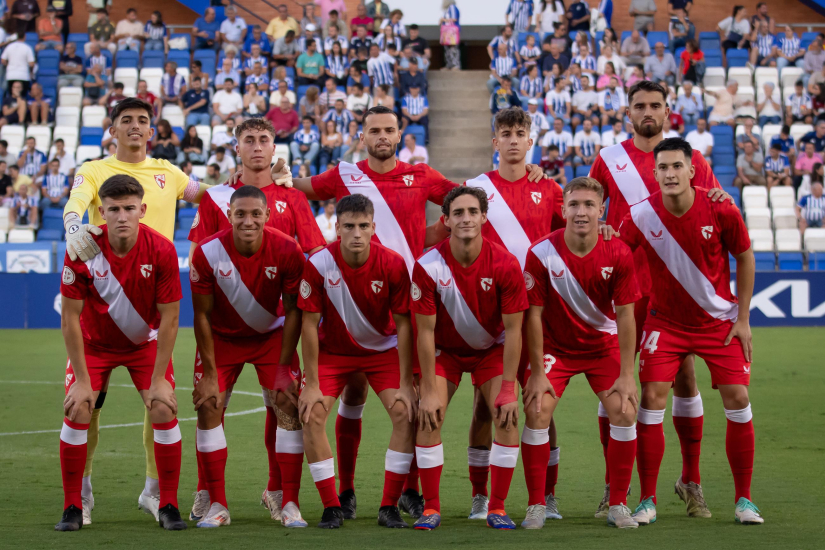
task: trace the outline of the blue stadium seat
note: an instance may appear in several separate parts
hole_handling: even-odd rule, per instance
[[[62,235],[64,228],[64,224],[62,219],[53,217],[46,217],[45,215],[53,211],[57,212],[62,215],[63,210],[59,208],[49,208],[44,210],[44,216],[41,222],[40,230],[44,230],[57,231]]]
[[[311,164],[309,168],[311,177],[312,176],[316,176],[318,174],[318,170],[316,166],[313,164]]]
[[[53,218],[61,220],[61,227],[63,227],[62,221],[63,217],[63,211],[60,209],[46,209],[43,214],[42,219]]]
[[[581,165],[576,167],[575,168],[575,176],[578,177],[583,177],[588,175],[590,171],[591,167],[591,165]]]
[[[736,267],[737,265],[734,257],[730,254],[729,255],[729,262],[730,270],[731,274],[735,274],[737,270]]]
[[[732,196],[737,207],[741,208],[741,195],[740,190],[736,187],[723,185],[723,189]],[[720,183],[721,185],[721,180]]]
[[[41,229],[37,232],[36,239],[38,241],[58,241],[62,240],[63,234],[63,230],[51,229]]]
[[[669,35],[667,31],[650,31],[647,35],[647,41],[651,48],[653,48],[657,42],[662,42],[667,49],[669,42]]]
[[[186,227],[188,228],[182,229],[184,228],[175,230],[174,235],[174,239],[177,240],[187,240],[188,238],[190,228]]]
[[[122,50],[117,52],[116,59],[116,64],[118,68],[138,68],[139,62],[139,56],[136,51],[128,50]]]
[[[223,5],[219,6],[212,6],[215,11],[216,15],[216,17],[215,21],[219,23],[220,23],[225,19],[226,19],[225,13],[225,9]]]
[[[712,154],[712,158],[713,164],[714,169],[720,167],[728,166],[735,167],[735,159],[732,155],[728,154],[718,154],[714,151]]]
[[[755,252],[755,263],[757,271],[776,271],[776,258],[774,252]]]
[[[531,35],[535,37],[535,44],[540,47],[541,39],[539,33],[533,32],[520,32],[518,35],[518,39],[517,41],[519,49],[526,44],[527,36]]]
[[[541,161],[541,146],[536,146],[533,151],[533,155],[531,161],[534,164],[539,164]]]
[[[705,55],[706,67],[723,67],[722,59],[721,56],[711,56]]]
[[[711,126],[710,130],[715,139],[724,140],[718,145],[720,146],[728,140],[732,143],[734,134],[733,128],[726,124],[719,124],[715,126]]]
[[[819,31],[808,31],[801,34],[800,39],[802,40],[813,40],[819,35]],[[784,33],[778,33],[778,37],[780,35],[784,35]]]
[[[172,131],[177,135],[180,140],[183,140],[185,131],[183,127],[174,126],[176,127],[172,127]]]
[[[177,63],[178,67],[188,68],[189,64],[190,58],[188,50],[170,50],[166,60],[168,62],[173,62]]]
[[[631,36],[632,32],[633,31],[626,30],[624,31],[622,31],[621,35],[620,42],[622,42],[627,38]]]
[[[749,59],[749,51],[746,49],[728,49],[727,52],[727,64],[728,68],[735,67],[745,67]]]
[[[142,68],[163,68],[164,63],[165,59],[165,53],[162,51],[152,50],[148,50],[143,53],[142,61],[141,62]]]
[[[802,252],[781,252],[778,254],[779,270],[782,271],[802,271],[804,262]]]
[[[699,39],[700,50],[705,51],[713,49],[721,49],[721,44],[719,36],[714,32],[711,37],[703,38]],[[699,33],[702,34],[707,34],[705,33]]]
[[[59,52],[52,50],[44,50],[38,54],[38,72],[37,74],[38,78],[42,76],[57,76],[59,73]],[[56,54],[58,55],[47,55],[52,53]]]
[[[807,49],[810,45],[812,42],[812,40],[804,39],[803,38],[800,42],[800,48],[804,49],[808,50]]]
[[[689,124],[685,124],[684,127],[684,134],[686,135],[690,132],[697,129],[697,126],[695,125]]]
[[[416,124],[410,124],[404,132],[404,137],[408,134],[414,135],[418,144],[424,144],[425,140],[425,132],[423,126]]]
[[[574,178],[575,176],[574,172],[573,167],[567,164],[564,166],[564,170],[565,176],[568,182]]]
[[[286,76],[294,80],[296,79],[296,73],[294,67],[290,67],[289,66],[285,67]]]
[[[808,269],[811,271],[825,271],[825,253],[821,252],[808,252]]]
[[[86,145],[99,146],[103,137],[103,129],[96,127],[82,127],[80,131],[80,145]]]
[[[735,178],[735,173],[722,173],[719,171],[717,171],[714,166],[714,171],[718,181],[724,187],[729,187],[733,186],[733,182]],[[720,167],[723,168],[733,168],[731,167]]]
[[[25,42],[33,48],[34,50],[34,46],[39,42],[39,36],[37,32],[27,32],[25,38]]]

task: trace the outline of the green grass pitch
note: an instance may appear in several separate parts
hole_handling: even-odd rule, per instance
[[[709,520],[688,519],[672,488],[681,468],[678,441],[668,413],[665,420],[666,452],[659,481],[659,513],[656,525],[620,533],[592,517],[602,493],[604,468],[596,417],[597,400],[582,377],[575,378],[557,411],[561,457],[558,496],[565,520],[549,522],[542,531],[493,532],[482,523],[466,520],[472,493],[467,475],[466,446],[471,393],[466,377],[449,410],[444,430],[445,464],[441,487],[443,524],[436,532],[392,531],[378,527],[376,519],[383,481],[383,462],[391,426],[374,394],[366,407],[356,480],[359,518],[334,533],[312,527],[320,519],[321,503],[306,466],[303,473],[302,510],[311,527],[304,530],[288,530],[272,522],[258,502],[267,477],[267,462],[263,442],[264,414],[260,412],[228,417],[225,424],[229,449],[227,489],[233,525],[218,529],[166,533],[137,509],[136,500],[143,486],[142,405],[124,369],[116,371],[101,419],[101,438],[95,459],[93,480],[96,502],[92,525],[76,533],[57,533],[52,530],[61,515],[62,498],[57,433],[61,425],[65,350],[58,330],[0,331],[0,507],[2,548],[296,548],[503,548],[508,547],[643,548],[824,548],[825,522],[820,514],[825,503],[825,412],[821,402],[825,379],[822,358],[822,329],[754,329],[755,353],[751,391],[757,439],[753,497],[766,519],[766,525],[746,527],[733,524],[733,485],[724,450],[725,420],[719,394],[711,389],[706,366],[697,360],[697,372],[705,406],[705,432],[701,466],[706,497],[714,517]],[[189,389],[178,390],[183,436],[183,465],[179,496],[182,512],[188,514],[196,478],[193,412]],[[190,388],[195,340],[191,329],[181,329],[176,346],[176,375],[180,388]],[[251,368],[242,375],[237,388],[250,394],[235,393],[228,412],[237,413],[263,407],[257,381]],[[520,460],[507,503],[510,514],[518,524],[524,518],[526,492]],[[638,483],[634,474],[630,506],[638,502]],[[334,415],[328,429],[334,447]],[[142,426],[104,427],[136,423]]]

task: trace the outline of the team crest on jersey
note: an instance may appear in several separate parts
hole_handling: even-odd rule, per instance
[[[376,280],[377,281],[371,281],[371,287],[373,291],[375,294],[379,294],[382,288],[383,288],[384,283],[385,282]]]
[[[713,230],[713,226],[702,226],[701,229],[702,236],[707,240],[709,240],[712,234]]]
[[[652,240],[663,240],[662,233],[663,235],[663,230],[659,230],[658,232],[655,232],[651,230],[650,233]]]
[[[613,267],[602,267],[601,270],[601,274],[604,280],[609,280],[613,272]]]
[[[539,192],[531,192],[531,198],[536,205],[539,205],[542,199],[542,194]]]
[[[164,189],[166,184],[165,178],[165,174],[155,174],[154,177],[155,180],[160,189]]]
[[[108,278],[109,270],[106,270],[102,272],[102,273],[96,270],[94,270],[95,279],[104,279]]]
[[[278,213],[282,213],[286,210],[287,204],[286,202],[282,201],[276,201],[275,204],[275,208]]]
[[[75,274],[70,267],[66,265],[63,270],[62,276],[62,280],[63,284],[68,285],[72,285],[75,281]]]
[[[546,374],[549,373],[556,361],[555,357],[549,354],[544,354],[543,358],[544,364],[544,370]]]
[[[417,301],[420,300],[421,296],[421,291],[419,287],[414,283],[412,283],[411,286],[411,297],[413,301]]]
[[[617,163],[615,167],[617,173],[622,173],[626,172],[627,164],[626,162],[624,165],[620,165]]]
[[[331,272],[327,274],[327,280],[328,288],[339,288],[342,278],[340,272]]]
[[[551,275],[553,279],[560,279],[564,277],[564,274],[565,270],[563,269],[559,272],[555,272],[551,270]]]
[[[529,272],[525,271],[523,274],[525,284],[526,288],[528,291],[532,289],[533,288],[535,284],[535,280],[533,276]]]
[[[72,189],[79,187],[84,181],[84,176],[80,174],[76,175],[73,181]]]
[[[193,265],[191,265],[190,268],[190,281],[193,282],[198,282],[200,279],[199,274]]]
[[[405,185],[409,187],[414,183],[414,175],[404,175],[403,174],[402,179]]]
[[[265,267],[265,273],[266,277],[270,280],[273,280],[277,275],[277,267]]]
[[[191,226],[192,229],[196,228],[198,226],[200,219],[199,214],[199,210],[198,210]]]
[[[144,278],[148,278],[151,276],[153,268],[152,264],[144,264],[140,266],[140,271],[142,275]]]
[[[491,278],[481,278],[480,281],[481,288],[485,291],[487,291],[492,287],[493,283],[493,279]]]
[[[306,280],[302,280],[300,285],[300,289],[299,291],[302,298],[306,299],[310,296],[311,292],[311,288],[309,284]]]

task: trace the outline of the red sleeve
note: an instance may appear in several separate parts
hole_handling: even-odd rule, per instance
[[[515,257],[511,257],[510,261],[501,266],[499,290],[499,296],[502,314],[511,314],[525,311],[529,308],[529,304],[527,296],[523,274]]]
[[[446,178],[439,172],[427,166],[426,176],[428,185],[428,201],[432,202],[438,205],[442,205],[447,194],[454,188],[458,186],[457,184]]]
[[[188,240],[195,243],[198,243],[211,236],[218,231],[218,225],[215,220],[215,215],[217,213],[217,206],[211,197],[208,193],[204,193],[188,236]]]
[[[317,270],[315,266],[312,262],[305,262],[302,279],[300,285],[300,289],[298,301],[298,307],[303,311],[318,313],[323,313],[324,297],[324,289],[323,278]]]
[[[621,246],[617,246],[617,260],[614,272],[613,301],[615,305],[619,306],[633,303],[641,299],[641,293],[635,275],[635,271],[632,253],[628,247],[622,244]]]
[[[406,314],[410,313],[410,292],[411,284],[407,268],[402,258],[394,256],[390,259],[391,263],[390,289],[390,306],[393,314]]]
[[[721,227],[721,239],[727,250],[734,255],[738,255],[746,251],[750,248],[751,244],[748,231],[742,216],[737,207],[728,201],[721,203],[712,203],[717,211],[717,219]]]
[[[694,150],[692,160],[695,170],[694,178],[690,181],[692,186],[704,187],[708,189],[715,188],[722,188],[722,187],[702,154],[698,151]]]
[[[286,260],[282,267],[281,279],[282,281],[282,292],[285,294],[298,294],[306,260],[302,250],[297,244],[290,243],[291,249],[286,256]]]
[[[311,184],[316,195],[322,200],[336,198],[338,185],[342,184],[342,180],[339,171],[338,166],[311,178]]]
[[[544,307],[548,291],[548,275],[545,267],[531,249],[528,253],[525,264],[524,279],[526,287],[529,305],[539,306]]]
[[[563,216],[562,211],[562,207],[564,200],[563,195],[564,195],[562,187],[558,183],[551,179],[550,182],[551,191],[553,194],[552,198],[553,202],[553,211],[551,225],[551,232],[566,227],[566,221]]]
[[[436,315],[436,292],[435,283],[422,266],[417,262],[414,267],[411,288],[411,309],[413,313],[425,315]]]
[[[597,180],[602,186],[604,190],[604,200],[606,201],[613,193],[609,172],[601,156],[602,155],[597,155],[591,167],[589,177]]]
[[[644,240],[643,234],[641,234],[633,221],[630,212],[623,219],[620,225],[616,230],[619,232],[619,238],[633,250],[634,250],[640,246]]]
[[[76,260],[74,261],[70,260],[68,253],[66,253],[62,275],[60,293],[68,298],[78,300],[85,300],[88,294],[88,290],[90,282],[87,268],[83,262]]]
[[[209,265],[202,250],[201,246],[197,246],[193,254],[190,269],[190,287],[192,292],[197,294],[208,295],[214,294],[214,276],[213,271]]]
[[[295,227],[297,239],[302,249],[308,252],[316,248],[326,246],[326,242],[315,219],[309,204],[304,194],[297,191],[289,194],[291,207],[295,222]]]
[[[182,300],[182,293],[180,279],[180,270],[178,264],[178,258],[176,250],[171,242],[164,240],[163,246],[160,247],[158,256],[159,270],[157,271],[156,294],[156,303],[163,304],[176,302]]]

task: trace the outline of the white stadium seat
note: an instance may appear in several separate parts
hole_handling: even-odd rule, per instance
[[[781,80],[781,87],[784,89],[788,87],[793,88],[795,82],[801,78],[803,73],[803,69],[796,67],[790,66],[784,68],[781,72],[780,78]]]
[[[795,210],[792,208],[773,208],[772,211],[773,225],[776,230],[785,229],[798,229],[798,224]]]
[[[54,140],[63,139],[65,148],[74,151],[77,147],[79,143],[79,136],[77,127],[68,127],[60,125],[57,125],[54,130],[53,137]]]
[[[82,114],[82,126],[89,127],[101,128],[104,120],[107,116],[107,112],[105,106],[94,105],[83,107]]]
[[[726,81],[725,69],[721,67],[707,67],[703,81],[705,88],[710,87],[725,87]]]
[[[9,207],[0,207],[0,230],[5,234],[9,227]]]
[[[770,141],[775,137],[779,135],[781,130],[781,125],[775,124],[767,124],[762,127],[762,133],[765,152],[769,149],[770,145]]]
[[[77,128],[80,123],[80,115],[81,111],[79,106],[60,106],[56,108],[55,117],[55,125],[63,127],[74,128],[75,133],[77,133]]]
[[[283,144],[276,145],[274,155],[272,161],[274,164],[278,159],[283,158],[285,162],[289,163],[290,157],[290,150],[288,145]]]
[[[5,243],[7,238],[6,231],[4,230],[0,230],[0,244]]]
[[[176,70],[176,74],[178,74],[184,77],[184,80],[188,87],[189,83],[189,68],[184,66],[185,67],[178,67]]]
[[[794,191],[792,187],[784,186],[775,186],[770,191],[770,203],[772,208],[789,208],[793,209],[795,204]]]
[[[770,82],[774,83],[778,88],[779,80],[778,70],[774,67],[758,67],[754,73],[755,87],[760,90],[763,89],[765,83]]]
[[[801,244],[801,239],[800,230],[793,228],[795,229],[777,229],[775,235],[776,251],[799,251],[802,249]]]
[[[813,126],[809,124],[793,124],[790,128],[790,137],[792,137],[795,143],[802,137],[806,134],[814,130]]]
[[[773,251],[774,248],[773,233],[770,229],[757,229],[753,230],[749,230],[749,235],[752,243],[753,251]]]
[[[747,208],[745,213],[747,226],[749,230],[756,229],[771,229],[771,211],[767,208]]]
[[[34,137],[36,141],[36,148],[41,151],[47,153],[51,145],[52,135],[52,131],[50,127],[37,125],[29,125],[27,129],[27,133],[26,137]]]
[[[161,117],[162,119],[166,119],[172,127],[185,127],[185,119],[182,111],[180,107],[176,105],[167,105],[162,108]]]
[[[204,165],[192,165],[192,174],[201,180],[205,179],[207,175],[207,167]]]
[[[138,72],[136,68],[117,68],[114,72],[113,82],[118,82],[123,84],[125,88],[136,88],[138,80]]]
[[[745,125],[741,124],[736,126],[735,133],[735,138],[745,133]],[[756,136],[761,136],[762,130],[758,125],[754,125],[752,129],[753,134],[758,135]]]
[[[198,136],[203,142],[204,146],[204,152],[209,151],[211,147],[212,128],[207,125],[197,125],[196,129]]]
[[[25,142],[25,127],[21,125],[13,125],[9,124],[4,126],[0,130],[0,138],[7,141],[9,147],[15,147],[21,150]]]
[[[732,67],[728,70],[728,74],[727,76],[728,80],[733,80],[739,83],[740,90],[744,87],[752,87],[753,83],[753,76],[751,70],[746,67]]]
[[[706,93],[703,96],[704,102],[706,107],[710,107],[715,105],[716,98]],[[725,88],[723,85],[721,86],[706,86],[704,90],[709,91],[718,92]]]
[[[75,157],[78,167],[87,160],[91,160],[99,158],[102,154],[102,148],[99,146],[82,145],[77,148]]]
[[[751,86],[745,86],[740,84],[738,88],[737,93],[735,97],[736,100],[746,100],[755,101],[755,89]]]
[[[80,107],[82,104],[83,92],[83,88],[67,86],[59,88],[58,97],[58,106],[75,107]]]
[[[7,239],[7,243],[32,243],[35,239],[34,230],[29,228],[16,228],[9,231]]]
[[[159,68],[145,68],[140,71],[140,80],[146,80],[148,90],[157,96],[160,96],[160,85],[163,73],[163,69]]]
[[[825,228],[808,228],[805,230],[804,237],[805,249],[809,252],[825,252]]]
[[[746,211],[753,207],[754,208],[766,208],[768,204],[767,202],[768,196],[766,187],[752,186],[747,186],[742,189],[742,204]]]

